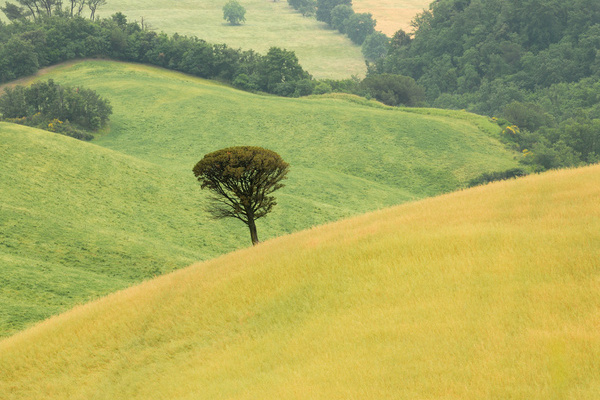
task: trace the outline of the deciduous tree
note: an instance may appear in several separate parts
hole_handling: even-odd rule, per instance
[[[256,245],[259,241],[255,221],[269,213],[276,204],[275,197],[270,194],[284,186],[281,181],[286,178],[289,166],[278,154],[270,150],[259,147],[240,146],[226,148],[207,154],[193,167],[193,173],[201,184],[201,188],[210,190],[213,194],[212,205],[208,210],[214,217],[218,219],[230,217],[238,219],[246,224],[250,231],[252,244]]]
[[[230,0],[223,8],[223,18],[228,21],[232,25],[240,25],[240,23],[245,21],[245,15],[246,11],[244,7],[240,3],[235,0]]]

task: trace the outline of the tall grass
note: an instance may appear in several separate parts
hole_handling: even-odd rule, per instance
[[[278,204],[270,215],[258,221],[259,239],[268,238],[383,207],[452,190],[485,171],[511,167],[516,163],[497,141],[498,129],[484,118],[460,112],[405,111],[349,101],[345,97],[294,99],[255,95],[180,74],[139,65],[100,61],[90,61],[63,66],[40,78],[92,88],[111,101],[114,111],[110,128],[90,144],[30,128],[0,123],[0,186],[0,267],[2,283],[0,302],[0,336],[11,334],[30,324],[102,294],[128,285],[250,244],[246,227],[237,221],[213,221],[204,210],[207,197],[193,177],[191,168],[205,153],[233,145],[257,145],[277,151],[292,166],[285,188],[277,193]]]
[[[499,183],[408,204],[283,237],[179,271],[74,310],[0,343],[0,393],[3,399],[253,399],[257,398],[368,399],[597,399],[600,395],[600,262],[600,165],[583,169],[555,172]]]

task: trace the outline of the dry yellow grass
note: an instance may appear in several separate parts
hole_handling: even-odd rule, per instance
[[[56,317],[0,343],[0,399],[30,399],[544,399],[599,399],[600,391],[600,165],[582,169],[560,171],[503,182],[396,207],[287,236],[167,275]]]
[[[411,32],[412,30],[410,23],[416,15],[428,7],[432,0],[353,0],[353,7],[356,12],[368,12],[372,14],[377,23],[376,29],[390,36],[400,29],[402,29],[407,32]]]

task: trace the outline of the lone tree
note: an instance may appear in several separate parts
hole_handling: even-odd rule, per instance
[[[232,25],[239,25],[240,23],[245,21],[245,15],[246,11],[244,7],[240,3],[235,0],[230,0],[223,8],[224,19],[228,21]]]
[[[229,217],[237,218],[246,224],[249,228],[253,246],[259,243],[255,221],[269,213],[276,204],[275,197],[269,194],[284,186],[280,181],[286,178],[289,166],[276,152],[259,147],[241,146],[227,148],[207,154],[197,163],[193,169],[194,174],[200,183],[202,189],[206,188],[213,192],[212,204],[208,211],[217,219]]]

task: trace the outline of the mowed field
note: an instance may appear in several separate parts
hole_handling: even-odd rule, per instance
[[[252,49],[265,55],[269,48],[275,46],[294,51],[298,57],[301,65],[316,78],[331,78],[340,79],[349,78],[353,75],[363,77],[366,71],[365,63],[359,46],[354,45],[348,38],[335,30],[327,29],[325,24],[313,18],[306,18],[289,6],[287,1],[255,0],[244,0],[240,2],[246,9],[246,22],[239,26],[232,26],[223,19],[223,7],[226,0],[194,0],[180,1],[156,0],[111,0],[98,11],[102,17],[107,17],[116,12],[123,12],[130,20],[143,21],[158,31],[163,31],[169,34],[178,33],[182,35],[196,36],[211,43],[225,43],[234,48]]]
[[[408,33],[412,31],[411,22],[416,15],[429,8],[430,0],[353,0],[353,7],[356,12],[362,12],[371,13],[377,22],[376,29],[386,34],[391,37],[397,31],[401,29]]]
[[[87,61],[60,66],[39,79],[53,78],[56,82],[93,88],[111,101],[114,111],[109,129],[90,144],[51,133],[5,123],[0,124],[0,156],[3,164],[0,174],[0,242],[1,272],[0,336],[7,336],[37,321],[95,297],[186,265],[251,245],[247,228],[237,220],[214,221],[204,210],[209,193],[201,190],[191,171],[195,163],[210,151],[233,145],[257,145],[274,150],[292,165],[286,187],[276,193],[278,204],[270,215],[258,221],[259,238],[266,239],[396,204],[455,190],[482,172],[506,169],[517,165],[513,155],[498,142],[499,128],[487,119],[463,112],[421,109],[396,109],[347,95],[293,99],[255,95],[196,78],[146,66],[103,61]]]
[[[574,170],[565,170],[499,183],[416,202],[282,237],[179,271],[81,307],[0,342],[0,397],[5,400],[46,399],[376,399],[521,399],[526,400],[569,399],[594,400],[600,395],[600,165]]]

